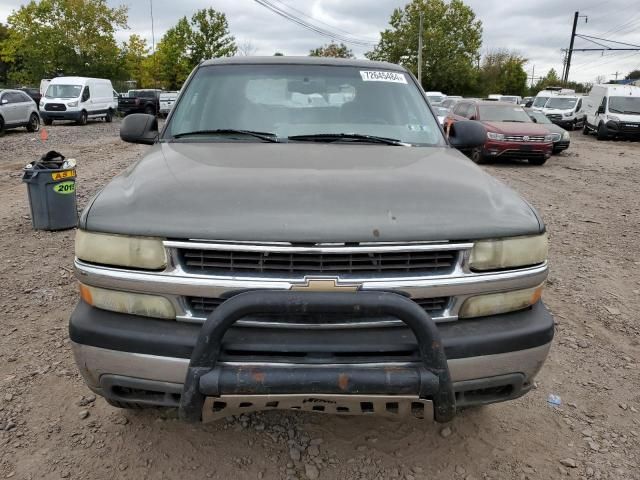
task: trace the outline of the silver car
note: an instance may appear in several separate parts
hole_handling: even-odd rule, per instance
[[[30,132],[34,132],[39,129],[40,119],[36,104],[33,99],[23,92],[18,90],[0,89],[0,135],[4,134],[4,129],[24,127]]]

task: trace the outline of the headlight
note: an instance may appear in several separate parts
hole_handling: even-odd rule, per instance
[[[125,267],[155,270],[163,269],[167,264],[166,253],[161,239],[156,238],[127,236],[88,232],[83,230],[77,230],[75,241],[76,258],[92,263]]]
[[[542,263],[547,259],[548,251],[548,241],[546,233],[542,235],[522,237],[518,237],[496,240],[485,240],[475,242],[471,254],[469,262],[471,269],[481,271],[528,266]]]
[[[40,100],[39,105],[41,106],[39,107],[43,107],[45,106],[45,102],[44,100]]]
[[[175,309],[169,300],[163,297],[152,295],[125,292],[106,289],[80,284],[80,291],[82,299],[87,303],[97,308],[116,312],[155,318],[170,319],[175,319]]]
[[[67,105],[67,106],[72,107],[77,107],[78,105],[78,101],[72,101],[74,102],[69,102]]]
[[[568,118],[572,116],[574,114],[571,112],[565,112],[564,114],[563,112],[563,117],[567,117]]]
[[[561,139],[561,135],[557,133],[555,133],[551,135],[551,137],[553,142],[559,141]]]
[[[570,139],[570,135],[569,132],[565,131],[562,135],[562,138],[566,140],[569,140]]]
[[[493,140],[503,141],[505,138],[504,134],[497,133],[491,132],[487,132],[487,138]]]
[[[554,139],[554,135],[552,134],[548,134],[550,135],[545,135],[545,141],[548,142],[552,142]]]
[[[508,292],[483,295],[468,298],[464,303],[461,308],[458,315],[461,318],[469,318],[492,315],[510,312],[523,309],[535,304],[541,299],[544,284],[537,286],[538,287]]]
[[[612,115],[608,115],[608,120],[611,121],[618,122],[620,121],[618,117]]]

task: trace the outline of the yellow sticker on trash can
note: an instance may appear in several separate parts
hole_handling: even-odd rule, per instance
[[[75,182],[71,181],[65,181],[67,182],[62,182],[55,185],[54,186],[53,188],[56,193],[63,194],[70,194],[75,192]]]
[[[55,181],[62,180],[66,178],[74,178],[76,175],[76,171],[72,169],[73,170],[64,170],[52,173],[52,179]]]

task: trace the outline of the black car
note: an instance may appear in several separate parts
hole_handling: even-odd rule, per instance
[[[549,131],[553,136],[553,153],[556,154],[569,148],[570,144],[570,136],[569,132],[552,122],[547,116],[540,112],[525,108],[525,110],[534,122],[542,125],[549,130]]]

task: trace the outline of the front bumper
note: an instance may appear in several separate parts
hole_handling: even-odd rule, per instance
[[[47,111],[43,109],[39,112],[42,120],[70,120],[77,121],[80,119],[82,112],[80,111]]]
[[[362,392],[372,398],[393,398],[400,393],[392,385],[379,382],[379,375],[392,369],[402,370],[406,378],[412,379],[410,370],[421,364],[417,338],[408,327],[359,329],[354,331],[252,328],[232,326],[225,334],[221,346],[218,364],[245,382],[231,393],[237,397],[251,400],[271,391],[261,391],[257,382],[264,381],[264,375],[276,374],[284,368],[302,388],[295,391],[274,393],[296,395],[327,396],[337,392],[318,391],[304,382],[310,372],[332,375],[355,368],[374,375],[359,378],[378,378],[375,389],[361,386],[341,397],[349,399]],[[102,311],[80,301],[70,320],[70,334],[77,363],[87,383],[95,392],[113,400],[155,405],[178,406],[201,326],[170,321],[164,321]],[[547,355],[554,331],[553,318],[540,302],[527,310],[491,317],[437,324],[436,328],[442,344],[458,406],[490,403],[516,398],[527,392]]]
[[[556,153],[563,151],[569,148],[570,144],[570,140],[561,140],[553,143],[553,152]]]
[[[483,155],[488,158],[519,159],[536,159],[543,158],[548,159],[552,153],[552,148],[551,143],[533,143],[519,142],[497,141],[487,141],[483,148]]]
[[[640,122],[622,122],[608,121],[605,125],[610,136],[619,137],[633,138],[635,139],[640,138]]]

